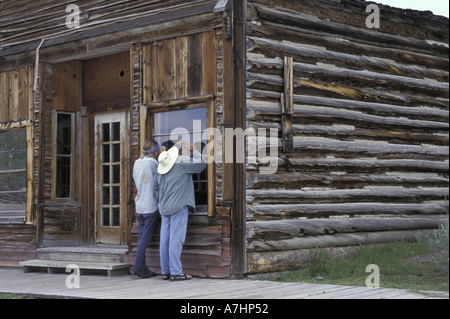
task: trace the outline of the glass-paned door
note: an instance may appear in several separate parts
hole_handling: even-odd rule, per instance
[[[126,233],[127,192],[126,161],[124,159],[128,158],[127,135],[128,129],[127,112],[121,112],[96,115],[95,156],[96,204],[96,227],[97,234],[96,239],[97,243],[122,244],[126,243]]]

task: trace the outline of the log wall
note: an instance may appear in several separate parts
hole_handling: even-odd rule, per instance
[[[316,247],[339,247],[401,239],[414,239],[416,231],[436,228],[440,219],[445,217],[446,202],[443,197],[448,196],[448,102],[449,95],[448,72],[448,19],[421,12],[407,11],[381,6],[381,29],[365,28],[365,2],[356,1],[294,1],[249,0],[247,11],[247,128],[276,128],[280,132],[275,144],[279,147],[277,172],[269,175],[260,174],[261,163],[247,165],[247,269],[249,273],[280,270],[297,265],[305,260],[305,250]],[[285,57],[292,57],[291,81],[286,69]],[[289,97],[294,105],[291,114],[282,112],[289,103]],[[281,132],[292,126],[292,134]],[[284,147],[291,144],[293,150]]]

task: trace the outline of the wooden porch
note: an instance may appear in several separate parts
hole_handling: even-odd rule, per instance
[[[194,278],[188,281],[174,282],[163,281],[160,276],[149,279],[139,279],[135,276],[124,276],[111,278],[106,276],[80,276],[80,289],[67,289],[66,284],[67,274],[24,273],[22,268],[0,268],[0,294],[21,294],[34,297],[45,298],[120,299],[224,299],[231,303],[233,299],[321,299],[430,299],[430,297],[398,289],[355,287],[298,283],[284,283],[250,280],[223,280]],[[217,308],[224,303],[218,302]],[[448,294],[440,297],[448,298]]]

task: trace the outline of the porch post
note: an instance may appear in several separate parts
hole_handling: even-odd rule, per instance
[[[234,128],[240,128],[245,129],[246,81],[245,82],[246,35],[246,0],[233,0],[232,16],[233,20],[232,42],[233,50],[233,80]],[[236,158],[236,146],[240,145],[235,143],[234,159],[234,203],[232,213],[232,243],[233,247],[232,251],[233,273],[236,277],[242,277],[246,272],[246,232],[245,227],[246,221],[245,180],[245,163],[237,163]],[[244,148],[246,147],[244,142]]]

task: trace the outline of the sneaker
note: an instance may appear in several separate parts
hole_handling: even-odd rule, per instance
[[[132,271],[133,274],[141,278],[150,278],[150,275],[145,272],[145,269],[138,269],[134,268]]]
[[[170,273],[168,274],[162,274],[162,280],[169,280],[170,278]]]
[[[154,277],[158,275],[157,274],[149,269],[147,267],[144,271],[144,273],[150,277]]]
[[[193,277],[192,276],[183,274],[178,274],[180,275],[171,275],[170,277],[170,281],[174,281],[189,280]]]

